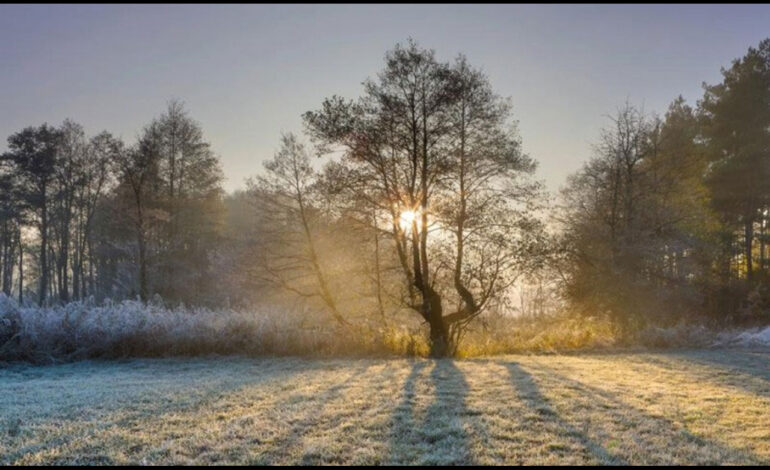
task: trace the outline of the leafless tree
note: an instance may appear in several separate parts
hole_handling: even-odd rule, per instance
[[[539,186],[526,179],[536,166],[523,154],[510,117],[510,106],[491,91],[485,76],[469,67],[463,57],[454,64],[440,63],[432,51],[424,50],[411,41],[406,47],[398,46],[386,55],[386,67],[376,80],[366,81],[364,97],[354,103],[337,97],[326,100],[321,110],[305,114],[308,130],[323,150],[343,149],[343,158],[333,167],[353,200],[363,201],[389,221],[389,231],[406,287],[405,304],[420,314],[429,327],[432,355],[452,354],[465,326],[479,315],[515,278],[527,254],[531,253],[541,226],[527,211],[536,200]]]

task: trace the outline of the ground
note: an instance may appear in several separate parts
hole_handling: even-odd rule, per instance
[[[51,366],[11,366],[0,370],[0,464],[587,464],[770,464],[770,352],[710,350],[657,353],[509,356],[469,360],[348,359],[324,360],[273,358],[150,359],[104,362],[93,361]]]

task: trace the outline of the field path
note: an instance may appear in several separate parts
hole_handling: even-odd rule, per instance
[[[90,361],[54,366],[14,365],[0,370],[0,464],[568,464],[770,464],[770,353],[758,351],[711,350],[656,353],[506,356],[467,360],[240,358],[149,359],[102,362]]]

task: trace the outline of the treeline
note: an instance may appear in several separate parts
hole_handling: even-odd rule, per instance
[[[640,108],[628,104],[616,113],[595,148],[595,156],[573,175],[563,191],[561,271],[564,277],[564,292],[573,307],[586,314],[607,314],[630,330],[642,323],[660,324],[695,318],[720,323],[767,320],[770,304],[768,249],[770,208],[770,40],[765,40],[722,72],[722,83],[704,86],[704,95],[693,108],[680,97],[673,102],[663,117],[644,113]]]
[[[198,126],[175,101],[128,146],[106,133],[87,139],[81,127],[69,121],[56,128],[45,125],[20,131],[9,138],[9,151],[2,155],[2,177],[5,187],[2,240],[6,295],[17,289],[19,299],[29,298],[34,285],[37,304],[64,302],[93,295],[96,299],[138,297],[145,301],[156,297],[170,303],[252,305],[271,296],[281,302],[295,300],[323,314],[325,321],[358,334],[408,325],[428,333],[430,348],[435,355],[452,354],[470,324],[486,311],[505,309],[515,282],[544,261],[545,232],[536,210],[542,206],[542,185],[532,178],[537,163],[523,152],[509,100],[495,94],[487,77],[460,55],[450,63],[436,59],[435,53],[410,41],[387,52],[382,73],[366,81],[360,96],[352,101],[334,95],[303,116],[311,147],[292,135],[284,136],[280,150],[249,183],[246,191],[223,195],[219,163]],[[328,155],[322,169],[310,164],[312,154]],[[308,320],[297,328],[318,326]]]
[[[40,304],[63,303],[92,296],[99,298],[139,298],[146,300],[155,293],[170,301],[203,302],[216,289],[210,282],[213,251],[221,241],[224,218],[222,175],[218,159],[203,136],[200,126],[188,116],[181,103],[172,100],[165,113],[144,127],[136,141],[129,145],[107,132],[87,137],[82,126],[70,120],[57,127],[46,124],[21,130],[8,138],[8,150],[0,158],[0,185],[3,197],[0,203],[0,269],[2,273],[2,290],[6,295]]]
[[[219,161],[199,126],[177,101],[143,128],[134,142],[126,143],[106,132],[90,137],[73,121],[23,129],[8,138],[8,149],[0,159],[0,267],[3,293],[25,303],[52,304],[81,299],[159,299],[172,304],[242,307],[262,302],[294,302],[315,312],[299,321],[298,328],[317,328],[320,321],[355,334],[407,327],[410,334],[428,334],[426,344],[435,355],[451,354],[474,324],[483,329],[515,310],[547,317],[557,305],[561,314],[605,318],[629,332],[645,326],[707,320],[722,323],[765,320],[770,307],[770,232],[770,40],[764,41],[723,71],[723,83],[708,86],[695,107],[678,97],[661,117],[628,104],[618,110],[596,144],[593,158],[568,180],[554,214],[559,222],[557,237],[549,234],[542,217],[546,212],[542,186],[534,177],[536,162],[523,151],[510,102],[495,93],[487,77],[461,56],[447,63],[411,41],[387,52],[382,73],[365,82],[359,98],[351,100],[333,96],[303,116],[308,143],[293,134],[284,135],[278,152],[242,191],[224,194]],[[516,295],[522,280],[531,281],[532,290]],[[326,155],[323,167],[311,163],[314,155]]]

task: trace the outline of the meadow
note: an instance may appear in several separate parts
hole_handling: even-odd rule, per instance
[[[0,465],[83,464],[553,464],[770,464],[770,353],[765,349],[677,349],[664,352],[587,353],[566,355],[508,355],[467,359],[318,359],[220,356],[83,361],[50,365],[11,364],[0,371]]]

